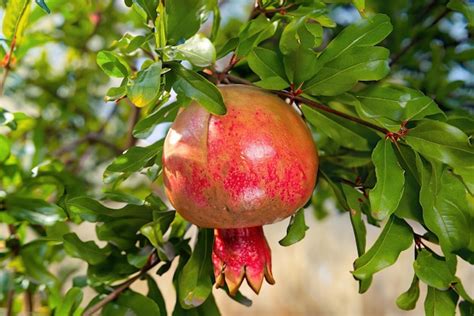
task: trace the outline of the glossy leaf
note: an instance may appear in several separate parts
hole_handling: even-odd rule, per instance
[[[400,86],[380,86],[374,85],[357,93],[356,97],[360,102],[360,107],[357,108],[360,114],[366,117],[374,119],[378,122],[380,118],[384,118],[400,123],[404,121],[419,120],[427,116],[435,114],[442,113],[434,101],[419,91]],[[380,120],[382,124],[384,120]]]
[[[10,143],[6,136],[0,134],[0,164],[4,162],[10,155]]]
[[[151,145],[144,147],[132,147],[116,158],[106,169],[105,174],[116,172],[119,173],[128,173],[138,171],[147,166],[153,161],[158,152],[163,146],[163,140],[160,140]]]
[[[356,125],[341,119],[334,115],[320,112],[303,104],[301,108],[307,120],[320,132],[327,135],[332,139],[342,146],[357,150],[368,150],[370,149],[366,135],[362,133],[360,127]]]
[[[15,40],[18,45],[21,42],[23,37],[23,33],[27,25],[31,7],[31,2],[28,0],[12,0],[7,3],[4,15],[2,30],[3,36],[11,41]]]
[[[396,302],[397,306],[401,309],[406,310],[413,310],[416,306],[416,304],[420,295],[419,281],[418,277],[414,274],[413,280],[408,290],[400,295],[397,299]]]
[[[283,89],[289,86],[285,79],[285,75],[284,68],[281,58],[273,51],[264,48],[256,47],[252,52],[247,58],[249,66],[262,80],[255,83],[259,87],[265,88],[279,90]]]
[[[400,253],[411,246],[413,239],[413,233],[411,227],[403,220],[392,215],[385,225],[383,230],[371,248],[363,255],[356,260],[354,264],[355,269],[352,274],[358,279],[363,280],[369,278],[375,273],[395,263]]]
[[[362,19],[355,23],[347,27],[336,36],[328,45],[317,61],[320,63],[326,63],[342,55],[347,51],[355,47],[367,47],[375,45],[382,41],[393,29],[388,16],[381,14],[377,14],[367,19]]]
[[[326,64],[322,68],[318,73],[304,84],[303,89],[306,93],[314,95],[334,96],[349,90],[359,81],[379,80],[385,77],[389,72],[388,60],[389,52],[387,49],[380,47],[353,47]]]
[[[360,201],[362,199],[363,195],[355,189],[345,184],[341,185],[349,207],[349,212],[352,226],[354,233],[357,248],[358,256],[362,256],[365,252],[366,244],[366,228],[362,216]]]
[[[140,233],[147,237],[151,243],[155,248],[159,248],[163,246],[164,241],[163,236],[166,232],[174,219],[175,215],[175,211],[167,211],[169,212],[158,213],[157,218],[152,222],[147,224],[140,229]]]
[[[107,256],[111,254],[111,249],[109,245],[103,248],[99,248],[94,241],[90,241],[84,242],[74,233],[70,233],[63,236],[64,244],[64,248],[67,253],[72,257],[79,258],[84,260],[90,264],[97,264],[103,262]]]
[[[7,213],[20,220],[25,220],[32,224],[51,226],[58,222],[66,219],[66,215],[63,209],[56,205],[39,199],[29,198],[21,196],[7,196],[5,203]]]
[[[445,290],[450,288],[451,283],[455,281],[455,277],[448,266],[445,259],[434,254],[428,250],[422,249],[418,254],[417,258],[413,265],[417,276],[421,281],[427,284],[432,287],[436,288],[440,290]]]
[[[448,316],[455,315],[456,304],[458,300],[458,296],[453,290],[443,291],[437,289],[430,286],[429,285],[424,305],[425,316]]]
[[[189,70],[178,64],[173,64],[171,67],[178,80],[174,83],[173,87],[178,94],[182,94],[191,99],[196,101],[207,110],[213,114],[222,115],[226,113],[226,109],[221,95],[216,86],[211,83],[199,74]]]
[[[429,165],[418,158],[417,167],[422,173],[422,185],[420,195],[420,201],[423,208],[423,218],[426,225],[437,236],[444,251],[450,252],[464,247],[469,244],[469,235],[464,233],[469,230],[469,209],[470,207],[466,198],[466,191],[461,181],[445,168],[437,164]]]
[[[129,290],[124,292],[118,297],[116,301],[108,304],[113,305],[118,305],[118,307],[109,306],[107,310],[104,307],[104,314],[111,315],[125,315],[160,315],[160,311],[158,305],[151,299],[136,292]]]
[[[91,198],[84,196],[78,196],[67,200],[66,202],[69,212],[79,215],[82,219],[93,222],[101,220],[109,220],[112,218],[135,218],[147,221],[151,221],[153,217],[152,214],[152,208],[142,205],[129,204],[117,209],[109,208],[97,201]]]
[[[133,136],[137,138],[146,138],[152,134],[158,124],[169,122],[173,122],[176,117],[178,112],[180,108],[180,103],[176,102],[160,108],[154,112],[144,118],[138,122],[135,126],[133,130]]]
[[[214,63],[216,59],[216,51],[214,46],[210,40],[202,34],[196,34],[184,43],[175,47],[176,53],[178,53],[183,59],[187,60],[192,64],[198,67],[205,67],[210,65]]]
[[[159,315],[163,316],[167,316],[167,311],[165,302],[162,294],[154,278],[147,274],[146,277],[148,289],[148,292],[147,297],[153,300],[158,306],[160,311]]]
[[[288,80],[292,83],[297,87],[314,76],[319,70],[317,62],[317,55],[312,49],[308,49],[300,46],[297,50],[291,52],[283,57],[284,63],[285,72]]]
[[[152,64],[148,67],[138,72],[137,77],[128,89],[127,97],[135,106],[140,107],[144,107],[153,104],[158,98],[160,94],[160,79],[162,67],[162,63],[158,61]]]
[[[235,54],[239,57],[247,56],[259,43],[268,38],[272,36],[275,32],[277,28],[277,22],[271,22],[263,15],[259,15],[257,18],[252,20],[248,23],[244,27],[239,34],[239,42]]]
[[[295,19],[288,24],[283,31],[280,40],[279,45],[280,51],[284,54],[288,54],[293,51],[297,50],[299,47],[308,48],[312,49],[313,48],[320,45],[323,35],[323,31],[321,25],[316,23],[308,23],[307,16],[303,16],[303,17]]]
[[[97,60],[96,58],[97,63],[104,72],[108,75],[112,77],[127,77],[130,72],[130,68],[127,63],[122,57],[115,53],[110,51],[100,51],[97,55]]]
[[[76,287],[71,287],[67,292],[64,298],[59,305],[56,310],[54,315],[57,316],[70,316],[75,315],[74,313],[76,312],[83,298],[83,293],[81,289]]]
[[[167,23],[167,37],[171,44],[174,44],[181,40],[189,38],[198,31],[201,23],[200,14],[203,7],[203,1],[197,0],[175,0],[166,3]]]
[[[305,232],[310,228],[306,225],[304,215],[304,209],[300,209],[296,214],[291,217],[290,222],[287,228],[287,233],[285,237],[279,241],[279,244],[283,246],[289,246],[303,239],[305,235]]]
[[[426,120],[409,131],[409,134],[405,137],[406,141],[411,147],[424,156],[431,159],[445,163],[454,167],[459,166],[470,166],[474,160],[474,147],[470,146],[467,135],[458,128],[440,121]]]
[[[213,236],[213,231],[210,229],[200,229],[196,246],[189,260],[183,268],[178,281],[179,291],[179,301],[181,306],[186,309],[189,309],[203,304],[211,293],[212,289],[211,277],[212,273],[212,266],[211,259]]]
[[[375,187],[371,190],[369,195],[372,212],[374,217],[381,220],[392,214],[397,208],[403,195],[405,182],[404,171],[399,164],[390,139],[381,139],[373,151],[372,158],[375,168],[377,181]]]

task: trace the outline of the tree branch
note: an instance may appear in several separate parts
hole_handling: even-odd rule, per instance
[[[5,83],[11,68],[10,66],[14,49],[16,44],[16,36],[14,36],[10,45],[10,49],[2,63],[3,68],[4,66],[4,71],[2,77],[0,81],[0,95],[3,95]]]
[[[137,140],[133,135],[133,130],[140,117],[141,108],[137,107],[127,98],[126,99],[128,103],[129,103],[132,108],[132,114],[129,120],[128,127],[127,137],[126,148],[130,148],[136,144]]]
[[[121,148],[118,147],[113,143],[101,137],[101,134],[94,132],[90,132],[84,136],[72,142],[67,145],[60,148],[53,154],[56,156],[60,156],[65,153],[73,150],[78,146],[84,143],[95,144],[100,144],[111,149],[115,154],[119,154],[123,152]]]
[[[102,300],[88,309],[88,310],[84,312],[83,316],[91,316],[102,308],[108,303],[112,301],[118,297],[121,293],[130,287],[133,283],[139,279],[160,262],[159,258],[157,257],[155,251],[148,257],[148,263],[142,268],[138,274],[131,278],[126,281],[120,285],[113,291],[109,294]]]
[[[381,127],[359,118],[336,110],[312,100],[300,96],[296,96],[289,92],[285,91],[275,91],[271,91],[271,92],[280,96],[281,97],[290,98],[294,100],[316,109],[333,114],[346,119],[365,126],[384,134],[391,132],[388,129]],[[228,74],[227,78],[231,82],[249,85],[253,85],[253,83],[245,79]]]

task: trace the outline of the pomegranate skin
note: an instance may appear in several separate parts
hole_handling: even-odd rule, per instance
[[[194,101],[179,114],[171,127],[165,140],[163,154],[163,171],[166,193],[176,210],[187,220],[201,227],[214,228],[240,228],[260,226],[281,220],[291,215],[305,204],[312,194],[317,175],[318,161],[317,151],[308,128],[295,110],[278,97],[257,88],[241,85],[219,86],[228,114],[221,116],[212,115]]]

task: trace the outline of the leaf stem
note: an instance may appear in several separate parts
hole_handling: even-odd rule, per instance
[[[121,284],[113,291],[109,294],[103,299],[94,305],[84,312],[83,316],[91,316],[102,308],[108,303],[112,301],[118,297],[121,293],[130,287],[133,283],[139,279],[160,262],[159,258],[157,257],[154,251],[149,257],[146,265],[142,268],[138,274]]]
[[[371,123],[359,118],[336,110],[312,100],[306,98],[301,96],[296,96],[290,92],[284,91],[271,90],[269,91],[282,97],[289,98],[295,101],[305,104],[310,107],[336,115],[343,118],[365,126],[384,134],[391,132],[389,130]],[[249,85],[253,85],[253,83],[247,80],[233,75],[227,74],[227,78],[230,82],[244,84]]]

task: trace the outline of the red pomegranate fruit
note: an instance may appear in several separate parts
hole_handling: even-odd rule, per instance
[[[163,173],[167,196],[175,208],[186,219],[202,228],[214,228],[215,235],[212,258],[217,287],[227,284],[230,293],[235,294],[245,278],[252,289],[258,294],[264,277],[270,284],[274,283],[271,268],[271,253],[263,232],[262,225],[273,223],[289,216],[304,205],[311,196],[316,179],[318,164],[317,151],[309,130],[296,111],[288,104],[276,96],[254,87],[239,85],[219,86],[228,112],[222,116],[212,115],[194,101],[179,114],[170,129],[165,140],[163,155]]]

